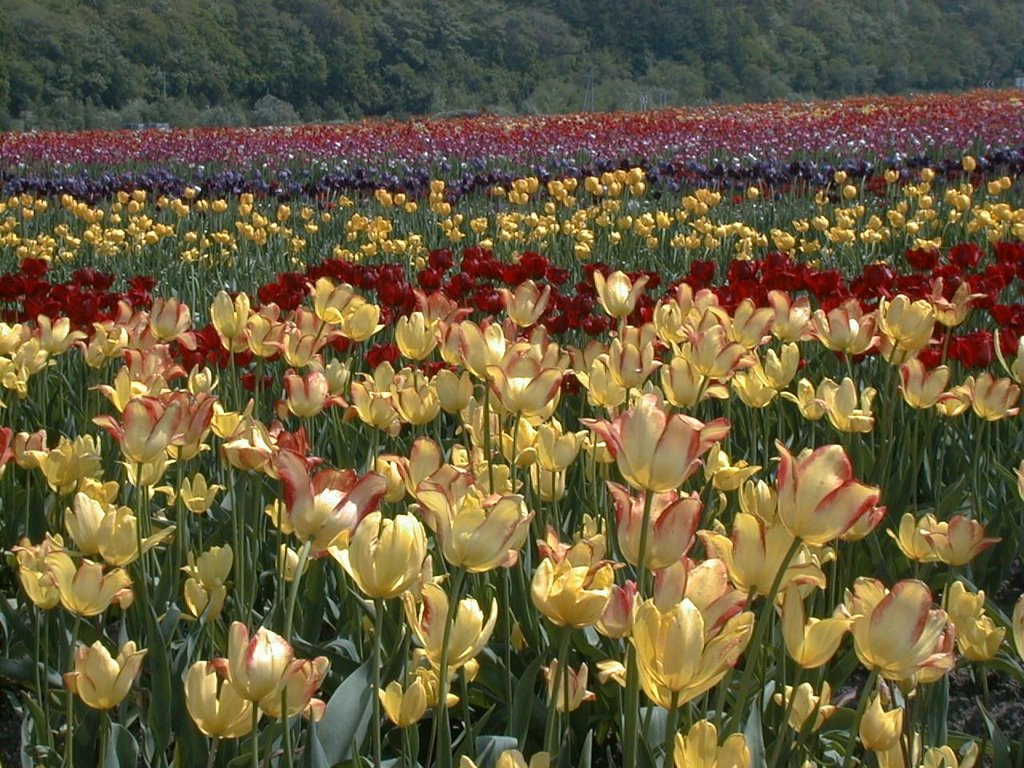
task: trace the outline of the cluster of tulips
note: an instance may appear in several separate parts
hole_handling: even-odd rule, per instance
[[[586,272],[606,330],[578,347],[558,341],[543,324],[553,290],[530,279],[500,291],[498,317],[478,320],[441,290],[414,292],[414,307],[383,324],[384,309],[347,283],[312,277],[291,309],[220,291],[208,310],[219,366],[182,355],[200,346],[190,307],[176,296],[121,303],[87,332],[56,316],[2,325],[0,350],[12,426],[3,427],[2,523],[19,589],[2,605],[11,662],[21,662],[24,752],[41,764],[181,764],[340,763],[525,766],[588,761],[635,766],[796,765],[971,766],[985,750],[994,760],[1019,759],[1024,743],[993,727],[985,745],[948,734],[944,713],[950,673],[963,666],[986,688],[985,666],[1022,677],[1024,595],[1011,607],[985,595],[1008,575],[1022,523],[1010,510],[1024,479],[992,445],[1015,446],[1024,342],[993,354],[1003,368],[963,376],[945,341],[981,298],[964,279],[955,292],[884,296],[870,309],[854,298],[813,308],[808,297],[781,290],[723,304],[716,291],[678,282],[657,302],[644,295],[653,278],[595,269]],[[947,455],[967,444],[970,460]]]

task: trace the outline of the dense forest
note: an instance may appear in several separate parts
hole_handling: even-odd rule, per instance
[[[443,115],[464,112],[526,113],[650,108],[715,101],[794,99],[1011,85],[1021,68],[1024,51],[1024,6],[1015,0],[497,0],[0,0],[0,129],[119,127],[130,123],[211,124],[271,124],[352,119],[367,116]]]

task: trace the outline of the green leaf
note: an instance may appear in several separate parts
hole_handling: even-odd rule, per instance
[[[147,606],[145,621],[148,641],[146,663],[150,681],[150,694],[145,725],[152,742],[147,741],[147,755],[151,763],[155,756],[164,754],[170,742],[172,721],[171,712],[172,698],[170,668],[166,646],[153,606]]]
[[[371,661],[367,661],[354,671],[335,691],[327,703],[320,727],[323,732],[319,737],[320,745],[329,765],[334,765],[350,757],[361,741],[366,732],[372,710],[370,672]]]
[[[104,765],[110,768],[133,768],[139,764],[139,746],[136,740],[128,730],[118,723],[112,723],[109,735],[106,752],[104,756]]]
[[[491,768],[495,763],[499,755],[504,751],[518,748],[518,743],[515,737],[498,735],[483,735],[476,738],[475,744],[477,757],[475,761],[479,768]]]
[[[986,725],[989,735],[993,752],[992,757],[992,765],[1001,766],[1008,766],[1012,764],[1011,757],[1011,746],[1007,738],[986,708],[981,698],[976,698],[976,702]]]
[[[592,729],[588,731],[581,749],[579,760],[577,762],[578,768],[591,768],[593,744],[593,738],[594,734]]]
[[[331,768],[331,764],[328,760],[318,737],[318,723],[312,718],[308,722],[307,741],[303,754],[302,768]]]
[[[526,669],[520,677],[515,689],[509,715],[509,733],[517,738],[517,744],[524,745],[528,734],[532,709],[538,700],[534,693],[536,679],[544,660],[542,656],[537,656]]]
[[[751,706],[749,715],[744,725],[743,731],[751,757],[750,765],[765,765],[766,757],[761,716],[761,697],[757,696]]]

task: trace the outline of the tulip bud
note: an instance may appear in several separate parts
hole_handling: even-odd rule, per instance
[[[281,636],[262,626],[251,636],[246,625],[236,621],[230,626],[228,638],[228,657],[213,661],[220,673],[226,676],[240,696],[250,701],[258,702],[275,692],[293,659],[293,650],[290,644]]]
[[[425,713],[428,705],[426,688],[422,679],[418,677],[404,690],[398,681],[392,681],[384,689],[377,692],[386,715],[391,722],[402,728],[408,727],[419,721]]]
[[[685,735],[678,733],[674,739],[673,757],[676,768],[748,768],[750,764],[750,752],[743,733],[734,733],[727,737],[720,748],[718,744],[718,733],[714,724],[705,719],[694,724]]]
[[[45,558],[44,565],[59,593],[61,602],[65,609],[80,616],[87,617],[99,615],[115,602],[123,609],[132,603],[133,595],[129,588],[131,580],[123,568],[115,568],[105,573],[102,565],[84,559],[76,569],[70,556],[61,550],[48,554]]]
[[[623,319],[632,313],[644,289],[650,278],[642,275],[634,284],[627,275],[620,271],[616,271],[606,277],[602,272],[595,270],[592,275],[599,303],[609,316],[619,320]]]
[[[218,674],[214,665],[205,661],[198,661],[189,668],[185,678],[184,689],[186,706],[190,716],[198,729],[207,736],[218,738],[239,738],[252,731],[252,703],[240,697],[231,684]]]
[[[903,716],[903,709],[898,707],[888,711],[883,710],[880,696],[875,694],[866,710],[859,726],[859,734],[861,742],[867,749],[878,752],[883,752],[887,751],[896,745],[902,732]]]
[[[541,291],[533,280],[527,280],[517,286],[514,293],[505,288],[498,289],[503,300],[509,317],[518,327],[527,328],[536,324],[546,309],[550,298],[551,286],[546,284]]]
[[[805,682],[801,684],[794,690],[792,686],[786,685],[783,692],[775,693],[773,697],[774,703],[789,709],[788,723],[791,728],[799,733],[806,727],[811,732],[817,731],[821,726],[835,711],[836,707],[830,704],[831,689],[827,682],[823,683],[820,695],[815,695],[813,688],[810,683]],[[791,704],[789,699],[795,696]],[[814,719],[810,721],[812,715]]]
[[[339,552],[337,556],[340,563],[364,594],[371,598],[382,599],[398,597],[408,589],[419,579],[422,564],[426,556],[426,536],[422,523],[412,515],[401,514],[392,519],[383,518],[380,512],[375,511],[363,518],[356,528],[347,548]]]
[[[94,709],[105,710],[116,706],[124,699],[141,668],[147,650],[137,651],[135,641],[129,641],[123,645],[115,659],[98,639],[92,646],[79,645],[75,651],[73,671],[65,674],[64,681],[69,690],[77,694],[85,704]]]

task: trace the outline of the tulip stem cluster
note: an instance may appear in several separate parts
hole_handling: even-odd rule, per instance
[[[748,646],[751,650],[745,659],[743,672],[732,718],[727,728],[728,733],[742,732],[742,722],[747,714],[756,665],[761,655],[760,651],[774,608],[776,598],[789,565],[802,545],[801,539],[795,537],[789,549],[781,561],[754,627],[753,635]]]

